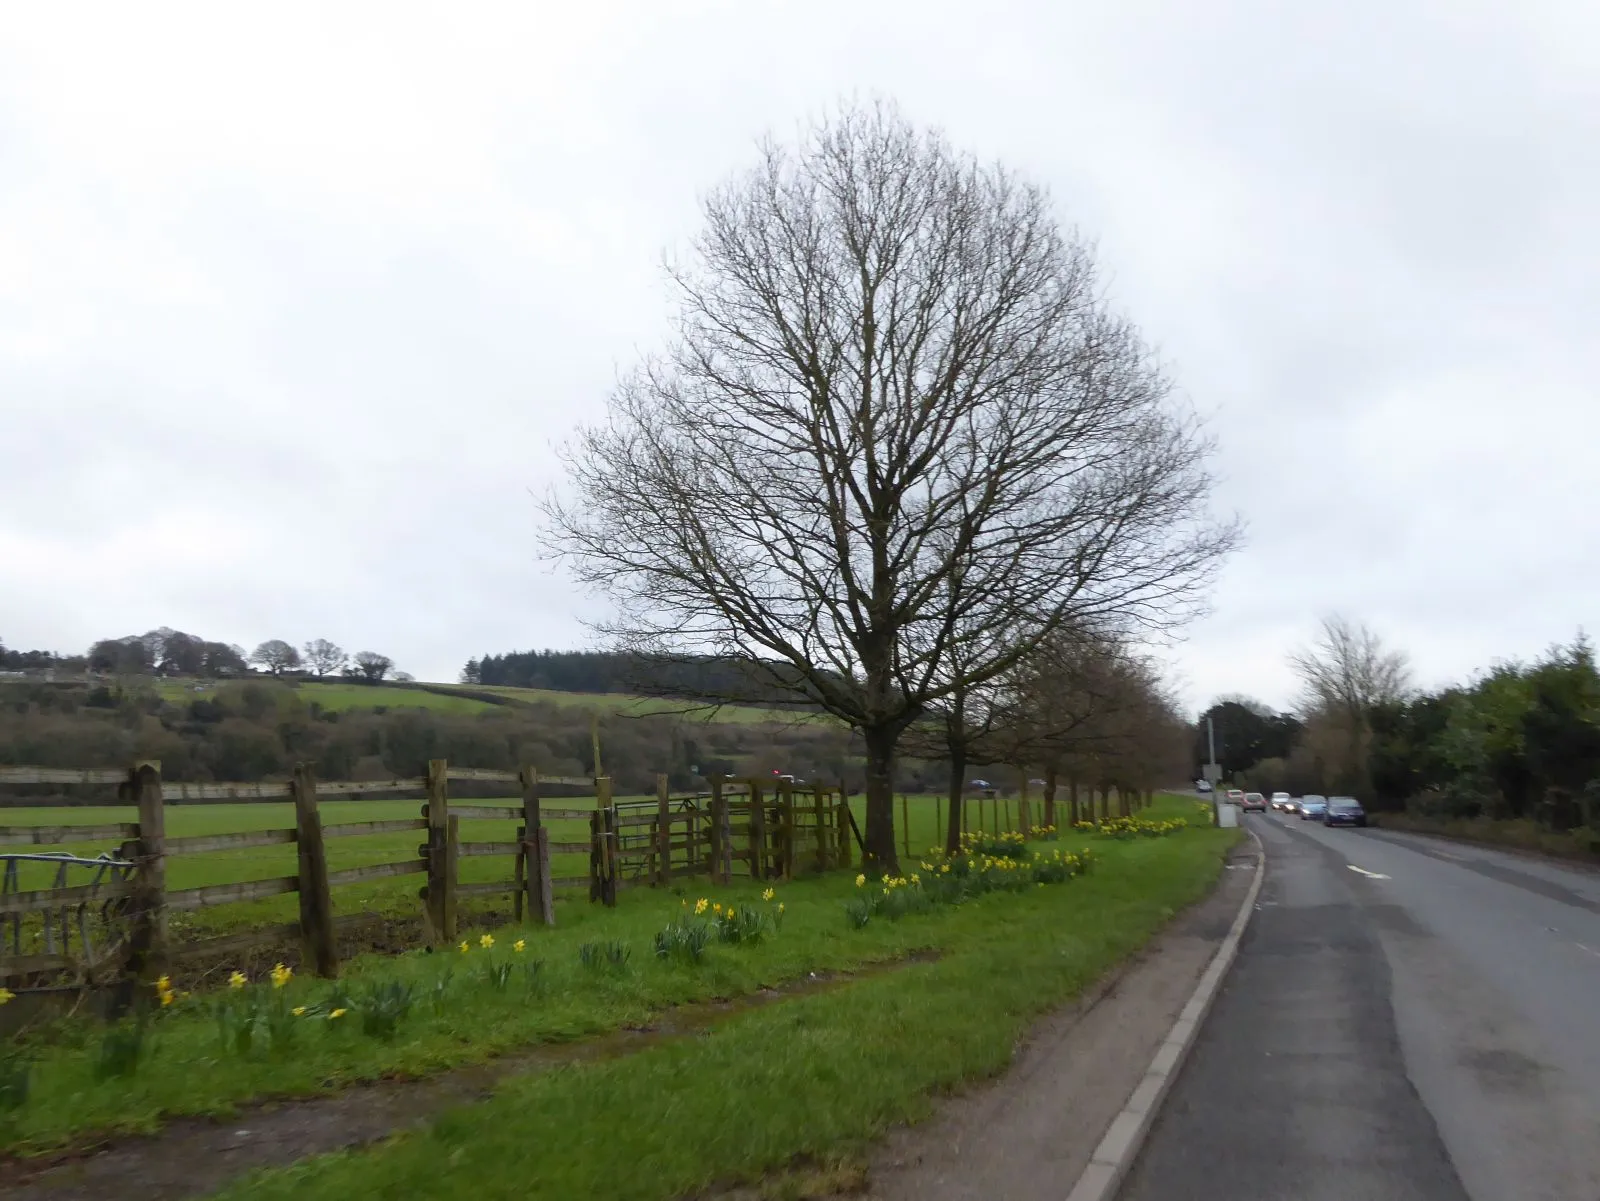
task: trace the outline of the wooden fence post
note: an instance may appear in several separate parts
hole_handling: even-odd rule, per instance
[[[669,886],[671,878],[671,817],[669,780],[667,774],[657,774],[658,819],[657,824],[657,839],[659,862],[657,881],[662,887]]]
[[[168,971],[168,929],[166,903],[164,824],[164,808],[159,761],[145,760],[133,763],[125,787],[127,801],[138,808],[139,835],[133,848],[137,856],[130,895],[130,923],[126,976],[113,1007],[124,1012],[131,1006],[136,982],[152,980]]]
[[[617,842],[618,838],[615,810],[612,797],[612,783],[609,777],[598,777],[595,782],[601,833],[602,902],[608,907],[615,907],[617,898],[618,876]]]
[[[837,792],[837,801],[834,807],[834,818],[837,835],[837,850],[839,866],[847,868],[853,863],[853,853],[851,843],[853,822],[848,811],[849,800],[845,788],[842,783]]]
[[[785,881],[793,881],[795,866],[795,845],[796,841],[795,810],[792,781],[782,780],[778,789],[781,836],[779,867],[781,878]]]
[[[766,824],[765,804],[759,779],[752,777],[749,781],[749,818],[748,841],[751,878],[757,880],[765,878]]]
[[[553,895],[549,847],[549,830],[543,826],[537,769],[531,765],[525,765],[520,771],[523,805],[526,909],[529,920],[537,920],[548,926],[554,926]]]
[[[709,875],[712,883],[726,883],[722,870],[725,845],[724,823],[725,803],[723,792],[723,776],[719,774],[707,777],[710,790],[709,811]]]
[[[427,908],[432,945],[437,948],[453,942],[456,936],[455,846],[458,828],[449,814],[447,762],[441,759],[428,761],[426,778],[428,831]]]
[[[816,864],[818,872],[825,872],[829,866],[828,829],[827,816],[825,807],[826,791],[821,785],[814,785],[812,792],[812,805],[816,845]]]
[[[317,975],[324,978],[336,978],[339,966],[326,854],[316,794],[315,776],[310,764],[300,763],[295,766],[291,783],[297,829],[298,891],[300,930],[305,956]]]

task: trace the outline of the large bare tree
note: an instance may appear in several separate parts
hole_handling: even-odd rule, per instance
[[[339,672],[348,661],[348,655],[341,647],[324,638],[318,638],[307,642],[303,647],[305,661],[309,663],[318,677],[324,677]]]
[[[1370,715],[1378,705],[1403,699],[1410,687],[1410,669],[1405,653],[1386,648],[1377,633],[1336,613],[1322,619],[1318,636],[1312,645],[1292,653],[1288,661],[1303,685],[1302,708],[1308,720],[1331,724],[1342,732],[1348,759],[1341,774],[1345,785],[1357,791],[1367,786],[1366,752],[1370,731]]]
[[[895,867],[892,796],[896,745],[907,726],[946,697],[997,678],[1063,625],[1105,619],[1162,626],[1194,611],[1206,576],[1236,536],[1207,515],[1209,445],[1128,321],[1112,312],[1100,294],[1090,248],[1058,225],[1047,193],[1000,167],[983,165],[881,104],[845,110],[810,129],[794,147],[767,142],[756,167],[706,197],[704,229],[687,260],[668,269],[679,304],[674,340],[615,389],[605,422],[583,429],[566,451],[569,489],[547,502],[550,543],[581,579],[610,594],[617,616],[601,624],[623,647],[651,654],[719,654],[747,663],[754,690],[776,689],[835,714],[860,731],[866,749],[867,858]],[[951,645],[963,642],[962,667],[950,671]]]
[[[301,664],[300,654],[292,645],[281,639],[273,639],[262,642],[250,655],[249,661],[263,666],[274,675],[281,675],[288,671],[298,669]]]

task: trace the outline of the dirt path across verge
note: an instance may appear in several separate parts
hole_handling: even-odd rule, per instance
[[[103,1201],[107,1198],[138,1198],[142,1201],[178,1201],[207,1196],[252,1169],[288,1165],[310,1156],[370,1144],[405,1130],[420,1127],[453,1106],[485,1098],[507,1077],[631,1054],[667,1040],[703,1034],[718,1023],[763,1005],[842,986],[860,978],[937,957],[924,952],[847,973],[812,973],[809,978],[733,999],[684,1005],[656,1013],[647,1025],[571,1043],[545,1044],[419,1080],[392,1080],[354,1086],[325,1096],[244,1105],[233,1119],[176,1118],[154,1135],[115,1138],[98,1148],[40,1160],[0,1157],[0,1201]]]

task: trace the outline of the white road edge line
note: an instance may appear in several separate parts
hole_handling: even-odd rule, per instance
[[[1389,879],[1392,877],[1379,873],[1372,872],[1352,864],[1346,864],[1348,869],[1373,879]]]
[[[1097,1145],[1085,1170],[1067,1196],[1067,1201],[1112,1201],[1144,1141],[1166,1095],[1195,1039],[1234,959],[1263,882],[1266,858],[1264,845],[1254,831],[1247,831],[1258,847],[1256,872],[1231,928],[1201,976],[1192,995],[1157,1050],[1146,1073]]]
[[[1581,942],[1575,941],[1574,945],[1594,956],[1600,959],[1600,952],[1592,948]]]

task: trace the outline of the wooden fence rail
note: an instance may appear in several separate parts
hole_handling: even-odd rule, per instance
[[[541,777],[530,765],[517,772],[457,767],[435,759],[418,776],[372,781],[317,781],[308,765],[300,765],[289,781],[184,783],[163,781],[157,761],[142,761],[123,771],[0,766],[0,785],[116,785],[116,803],[137,809],[136,822],[38,826],[0,825],[0,847],[48,847],[115,843],[114,879],[101,871],[92,884],[71,884],[58,872],[57,887],[22,892],[16,862],[7,862],[0,917],[14,929],[10,944],[0,938],[0,982],[43,971],[86,969],[90,934],[85,926],[78,961],[70,954],[68,912],[83,926],[85,912],[98,905],[96,920],[119,925],[112,962],[124,976],[151,979],[177,958],[246,947],[297,933],[310,969],[325,977],[338,974],[337,929],[358,914],[336,915],[331,890],[375,880],[420,873],[426,937],[433,946],[451,945],[458,936],[457,903],[463,897],[511,895],[516,914],[554,925],[554,890],[587,884],[591,899],[614,906],[619,886],[667,886],[674,878],[701,877],[727,884],[738,873],[759,880],[792,878],[796,871],[848,865],[859,834],[841,789],[797,787],[787,781],[710,779],[710,791],[672,796],[663,775],[652,800],[614,802],[610,778]],[[298,894],[299,921],[172,947],[168,934],[168,914],[289,894]],[[167,888],[166,866],[172,858],[270,846],[295,847],[295,874],[176,890]],[[282,799],[294,803],[294,825],[277,828],[168,838],[164,813],[170,803],[218,803]],[[413,832],[424,836],[413,858],[329,871],[326,840]],[[321,823],[321,800],[407,792],[424,794],[418,818]],[[463,884],[457,871],[461,858],[508,856],[513,868],[510,879]],[[516,785],[518,801],[452,803],[449,781]],[[25,915],[60,935],[61,951],[24,955],[19,924]],[[515,821],[513,836],[462,840],[460,821]],[[544,806],[540,790],[545,786],[592,789],[592,804]],[[590,866],[585,876],[553,876],[551,855],[586,855]],[[553,839],[549,823],[586,824],[586,837]],[[50,859],[56,855],[0,854],[0,860]],[[61,857],[87,867],[103,861]]]

